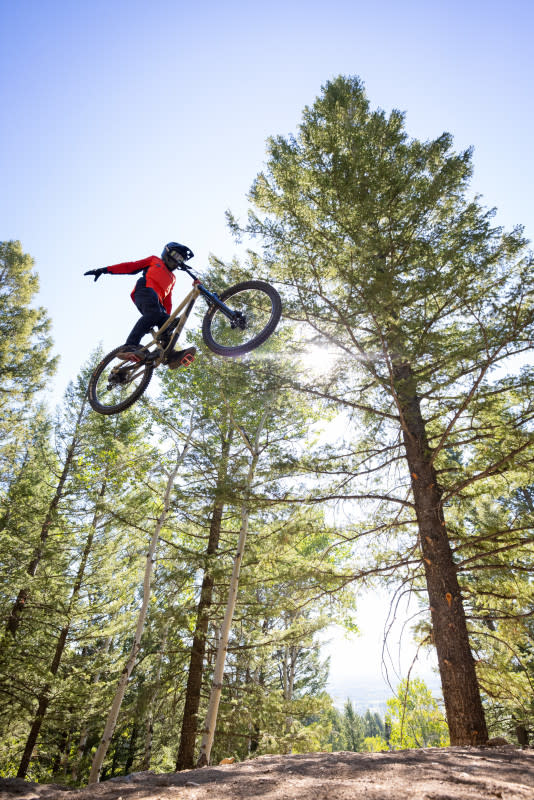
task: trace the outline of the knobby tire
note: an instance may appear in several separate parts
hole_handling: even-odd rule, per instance
[[[154,367],[150,364],[138,365],[144,369],[140,382],[133,388],[131,393],[120,402],[109,405],[102,403],[99,398],[99,394],[98,383],[107,366],[115,359],[117,353],[125,346],[116,348],[106,355],[96,368],[91,376],[88,387],[88,397],[91,407],[98,413],[105,415],[110,415],[122,412],[134,404],[141,396],[145,391],[149,384],[153,373]],[[126,367],[128,362],[124,362]]]

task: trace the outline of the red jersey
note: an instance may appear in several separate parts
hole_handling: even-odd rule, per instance
[[[172,307],[172,290],[176,281],[175,275],[169,270],[161,259],[155,256],[149,256],[147,258],[132,262],[126,262],[106,267],[110,274],[135,274],[140,272],[144,273],[143,277],[137,283],[131,295],[133,301],[136,289],[144,284],[147,288],[153,288],[166,311],[169,315]]]

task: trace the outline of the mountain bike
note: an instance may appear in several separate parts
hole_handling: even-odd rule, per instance
[[[124,346],[116,348],[106,355],[93,372],[88,385],[88,399],[93,409],[100,414],[109,415],[118,413],[132,406],[147,389],[155,369],[164,362],[172,352],[198,297],[202,296],[207,303],[208,307],[202,322],[202,337],[207,347],[218,355],[225,357],[235,357],[248,353],[263,344],[273,333],[280,319],[282,310],[281,300],[277,290],[268,283],[258,280],[244,281],[224,290],[220,295],[207,289],[189,267],[184,264],[181,268],[193,278],[193,289],[177,307],[159,330],[151,329],[152,340],[134,356],[127,357],[119,355]]]

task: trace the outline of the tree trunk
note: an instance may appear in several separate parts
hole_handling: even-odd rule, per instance
[[[51,527],[55,519],[58,507],[63,495],[64,486],[71,468],[78,439],[78,433],[86,405],[86,399],[84,396],[75,426],[74,433],[66,454],[64,465],[53,497],[50,503],[44,520],[41,527],[39,542],[34,551],[27,569],[28,574],[32,579],[36,574]],[[11,610],[6,626],[6,632],[11,633],[15,638],[29,594],[29,586],[24,586],[20,590]]]
[[[136,717],[133,722],[131,735],[130,737],[127,756],[125,763],[124,769],[123,771],[124,775],[129,775],[128,774],[131,769],[134,762],[136,745],[138,736],[138,725]]]
[[[210,696],[208,709],[205,722],[197,767],[207,766],[210,762],[210,757],[214,736],[222,688],[228,643],[237,597],[240,570],[248,529],[249,512],[247,507],[243,511],[240,531],[230,584],[228,601],[222,626]]]
[[[17,778],[24,778],[26,774],[43,721],[50,702],[50,695],[51,683],[46,683],[39,697],[37,711],[28,736],[17,774]],[[50,670],[52,677],[56,675],[65,645],[69,629],[69,625],[62,629],[57,643],[54,658]]]
[[[404,446],[410,473],[431,614],[434,642],[436,647],[451,745],[474,745],[487,743],[488,736],[474,661],[470,646],[464,609],[453,556],[446,529],[441,492],[432,460],[414,378],[410,365],[406,363],[396,363],[394,367],[395,386],[402,416]]]
[[[52,777],[55,778],[66,775],[66,770],[70,748],[72,735],[72,729],[70,728],[62,733],[58,746],[57,752],[52,767]]]
[[[150,769],[150,765],[152,749],[153,728],[154,714],[154,706],[158,692],[160,687],[162,664],[165,652],[169,626],[169,622],[165,622],[159,653],[158,664],[153,689],[150,694],[149,698],[145,734],[144,751],[141,769],[146,771]]]
[[[293,698],[295,677],[297,660],[300,650],[294,645],[283,647],[283,693],[284,699],[289,706],[292,702]],[[290,714],[286,717],[285,724],[286,733],[290,732],[294,722],[294,717]],[[291,625],[294,618],[290,615],[288,624]],[[290,744],[288,752],[292,754],[292,748]]]
[[[89,734],[89,725],[84,725],[80,733],[75,759],[71,769],[71,776],[73,781],[78,782],[80,778],[80,770],[81,764],[85,751]],[[111,646],[112,641],[112,637],[108,635],[101,649],[102,654],[107,654]],[[92,682],[93,685],[99,684],[101,673],[99,670],[93,677]]]
[[[194,768],[194,760],[197,729],[197,718],[201,693],[207,632],[213,592],[214,580],[211,570],[210,559],[217,551],[220,537],[222,518],[225,503],[224,492],[228,474],[228,462],[233,430],[231,428],[228,437],[223,443],[221,460],[218,472],[214,506],[211,517],[209,537],[206,551],[207,565],[204,574],[197,611],[197,616],[190,659],[180,741],[176,764],[176,771]]]
[[[193,427],[193,418],[191,418],[190,430],[182,451],[178,457],[174,468],[168,477],[163,503],[163,508],[154,530],[147,555],[143,586],[143,601],[139,613],[131,651],[121,674],[102,737],[92,763],[88,784],[91,785],[99,781],[102,766],[114,732],[118,716],[129,679],[136,663],[138,652],[140,648],[142,635],[150,597],[151,580],[156,550],[160,533],[167,516],[170,505],[170,495],[181,464],[189,448]]]
[[[208,708],[206,716],[197,767],[202,767],[209,764],[214,737],[221,694],[228,643],[237,597],[240,570],[247,536],[250,511],[250,493],[259,457],[259,439],[270,409],[266,407],[258,426],[253,445],[243,429],[238,428],[252,456],[250,463],[245,486],[241,517],[241,524],[236,553],[230,583],[227,605],[222,625]]]

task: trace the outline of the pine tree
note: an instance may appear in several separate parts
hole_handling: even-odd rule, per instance
[[[198,564],[203,570],[194,627],[177,766],[184,769],[192,766],[197,732],[195,718],[201,705],[206,655],[211,658],[213,635],[220,636],[220,606],[226,602],[227,580],[224,573],[228,560],[228,550],[232,551],[231,531],[242,514],[243,495],[247,494],[246,486],[252,481],[254,488],[251,498],[255,526],[277,528],[272,521],[280,511],[265,513],[263,520],[254,496],[258,486],[260,508],[265,494],[279,496],[277,481],[289,471],[296,442],[306,434],[308,421],[314,417],[302,401],[282,390],[263,438],[268,444],[262,446],[261,459],[253,469],[256,479],[250,476],[250,445],[269,396],[281,392],[284,379],[280,353],[273,356],[273,367],[268,373],[264,368],[265,360],[238,362],[221,361],[205,353],[199,367],[194,367],[178,380],[171,373],[164,376],[165,409],[162,414],[162,423],[174,416],[178,425],[181,416],[193,409],[199,417],[199,424],[181,475],[182,483],[177,494],[177,509],[188,525],[199,525],[195,538],[202,534],[208,549]],[[222,552],[212,556],[222,541]],[[246,724],[240,736],[246,739]],[[265,577],[258,569],[258,581]],[[223,705],[227,702],[223,691]]]
[[[24,673],[26,689],[30,688],[35,704],[29,716],[29,730],[18,767],[18,777],[24,777],[42,730],[46,741],[31,769],[56,769],[62,753],[53,750],[57,746],[66,748],[75,723],[78,699],[73,692],[72,674],[76,671],[77,645],[85,639],[93,643],[95,639],[91,616],[102,612],[101,596],[94,603],[92,596],[98,583],[103,594],[106,576],[102,570],[102,549],[110,550],[104,534],[109,525],[111,509],[118,511],[116,495],[125,491],[133,474],[128,461],[134,457],[131,446],[139,431],[133,411],[111,420],[90,413],[85,401],[88,366],[82,370],[78,380],[67,388],[64,412],[59,417],[55,440],[60,443],[57,474],[52,500],[43,511],[44,523],[38,523],[37,545],[33,545],[30,564],[36,568],[32,570],[31,591],[25,591],[25,601],[15,618],[17,639],[14,643],[8,629],[4,669],[5,678],[0,687],[7,694],[18,671]],[[47,718],[50,705],[54,708],[54,721],[49,723]]]
[[[231,754],[240,758],[267,752],[305,752],[325,748],[331,734],[330,701],[325,692],[329,664],[320,658],[320,646],[317,635],[335,619],[340,622],[350,615],[353,599],[351,592],[344,592],[341,587],[347,578],[337,568],[330,545],[335,542],[336,530],[328,526],[317,509],[277,506],[256,510],[251,520],[252,535],[245,553],[233,629],[229,643],[212,760]]]
[[[368,709],[363,717],[364,723],[364,729],[365,737],[370,737],[383,736],[384,730],[384,724],[380,716],[377,712],[372,712]]]
[[[353,751],[361,751],[365,736],[365,731],[364,722],[360,715],[356,712],[350,699],[347,699],[344,706],[343,723],[345,737],[347,744],[347,749]]]
[[[166,479],[158,516],[152,534],[147,554],[143,581],[142,602],[137,618],[131,650],[123,668],[100,741],[98,748],[94,756],[89,777],[89,785],[93,784],[99,781],[104,760],[113,735],[124,696],[127,684],[137,661],[150,600],[153,567],[156,556],[157,547],[162,529],[166,522],[171,502],[171,494],[181,466],[189,448],[193,427],[193,417],[191,423],[189,433],[184,442],[176,446],[174,457],[170,456],[168,469],[164,471]]]
[[[534,678],[534,663],[532,641],[533,628],[531,618],[534,591],[530,577],[533,569],[534,518],[533,491],[531,486],[515,486],[510,473],[506,482],[495,482],[492,492],[472,493],[470,507],[463,509],[464,534],[456,549],[460,577],[468,603],[481,684],[485,695],[492,735],[517,736],[532,729],[534,722],[534,707],[530,687]],[[517,483],[529,476],[518,474]]]
[[[225,502],[225,491],[229,478],[229,456],[234,430],[227,418],[220,426],[220,450],[216,482],[214,489],[214,498],[209,520],[209,535],[205,552],[206,567],[204,571],[198,604],[196,611],[196,620],[189,665],[181,734],[176,766],[177,770],[193,768],[196,738],[198,727],[197,715],[199,711],[207,634],[214,587],[213,561],[219,546]]]
[[[306,108],[297,137],[270,139],[267,169],[257,177],[250,194],[254,208],[247,230],[263,242],[265,267],[285,288],[285,313],[338,351],[334,372],[301,388],[332,403],[365,433],[338,458],[339,482],[337,497],[382,503],[368,531],[386,529],[406,543],[404,532],[413,531],[412,546],[405,545],[404,567],[418,557],[424,576],[452,744],[479,744],[488,738],[453,549],[454,535],[447,526],[447,510],[470,486],[532,462],[534,442],[529,427],[533,371],[502,377],[494,370],[530,348],[533,338],[532,261],[520,228],[508,233],[492,226],[492,213],[468,196],[472,152],[454,153],[448,133],[426,143],[408,139],[401,112],[372,111],[359,79],[340,77],[328,83],[312,107]],[[473,445],[481,441],[487,446],[471,459]],[[451,471],[451,451],[460,452],[460,459]],[[256,272],[262,261],[253,254]],[[395,485],[387,476],[395,470]]]
[[[32,302],[39,289],[38,277],[33,271],[34,262],[30,256],[23,253],[20,242],[16,241],[0,242],[0,374],[2,383],[0,394],[0,475],[0,495],[6,491],[6,483],[12,473],[12,466],[17,463],[17,454],[20,449],[26,426],[34,411],[32,401],[54,372],[57,359],[51,357],[50,321],[44,308],[32,306]]]
[[[27,602],[31,583],[36,574],[45,553],[50,534],[57,522],[61,503],[64,499],[67,491],[68,483],[74,469],[76,455],[80,445],[82,426],[83,421],[89,409],[85,394],[85,389],[75,388],[72,384],[68,389],[67,405],[70,413],[72,429],[66,447],[62,449],[60,456],[60,471],[43,518],[40,522],[38,538],[35,538],[35,544],[26,568],[27,576],[24,580],[24,585],[19,589],[16,599],[13,604],[6,625],[6,630],[15,638]],[[66,423],[60,434],[65,435],[67,431]]]
[[[227,605],[220,632],[213,678],[197,766],[204,766],[210,763],[211,750],[213,743],[222,688],[222,684],[229,638],[236,604],[240,573],[249,526],[250,516],[250,497],[259,459],[262,451],[266,446],[263,440],[268,418],[273,414],[272,398],[271,403],[267,402],[253,432],[249,435],[237,421],[234,422],[250,454],[248,468],[244,484],[244,494],[241,507],[240,528],[229,586]]]
[[[228,365],[219,376],[220,402],[228,411],[236,432],[236,448],[232,460],[235,478],[239,477],[240,489],[230,503],[238,510],[239,528],[238,544],[227,591],[228,599],[224,616],[220,623],[212,685],[198,764],[208,763],[213,745],[219,706],[223,693],[224,667],[231,649],[230,624],[237,607],[240,613],[244,600],[236,601],[242,562],[251,589],[256,592],[264,586],[265,572],[260,566],[252,575],[247,568],[248,557],[244,548],[249,528],[257,535],[261,530],[269,552],[269,533],[276,538],[278,532],[286,523],[285,534],[305,531],[312,541],[313,521],[302,520],[300,529],[285,508],[281,497],[288,470],[295,464],[295,454],[299,448],[304,452],[308,425],[314,417],[307,403],[299,400],[287,386],[288,365],[276,349],[280,345],[274,344],[273,360],[267,371],[263,361]],[[314,547],[310,545],[306,567],[301,565],[302,573],[293,567],[291,593],[285,611],[281,614],[287,637],[280,652],[281,666],[286,665],[282,689],[282,700],[285,705],[285,724],[288,742],[293,724],[292,709],[296,699],[297,686],[296,679],[297,662],[309,646],[309,641],[298,641],[306,636],[306,612],[295,613],[292,607],[310,591],[308,579],[313,568],[309,561]],[[251,608],[251,620],[255,621],[257,630],[264,631],[265,619],[255,617]],[[252,538],[251,546],[254,550],[252,561],[261,558]],[[307,625],[312,631],[322,626],[316,619]],[[277,551],[273,569],[275,576],[281,554]],[[312,581],[318,595],[317,581]],[[266,502],[271,511],[262,508]],[[288,629],[293,629],[293,642]]]
[[[79,600],[80,594],[93,544],[100,515],[100,503],[106,491],[106,482],[103,481],[98,491],[93,518],[80,557],[73,584],[68,597],[65,610],[65,619],[58,636],[52,660],[48,670],[50,678],[39,691],[37,708],[24,749],[16,777],[25,778],[32,754],[35,746],[46,714],[51,701],[52,682],[58,672],[69,635],[73,613]]]

